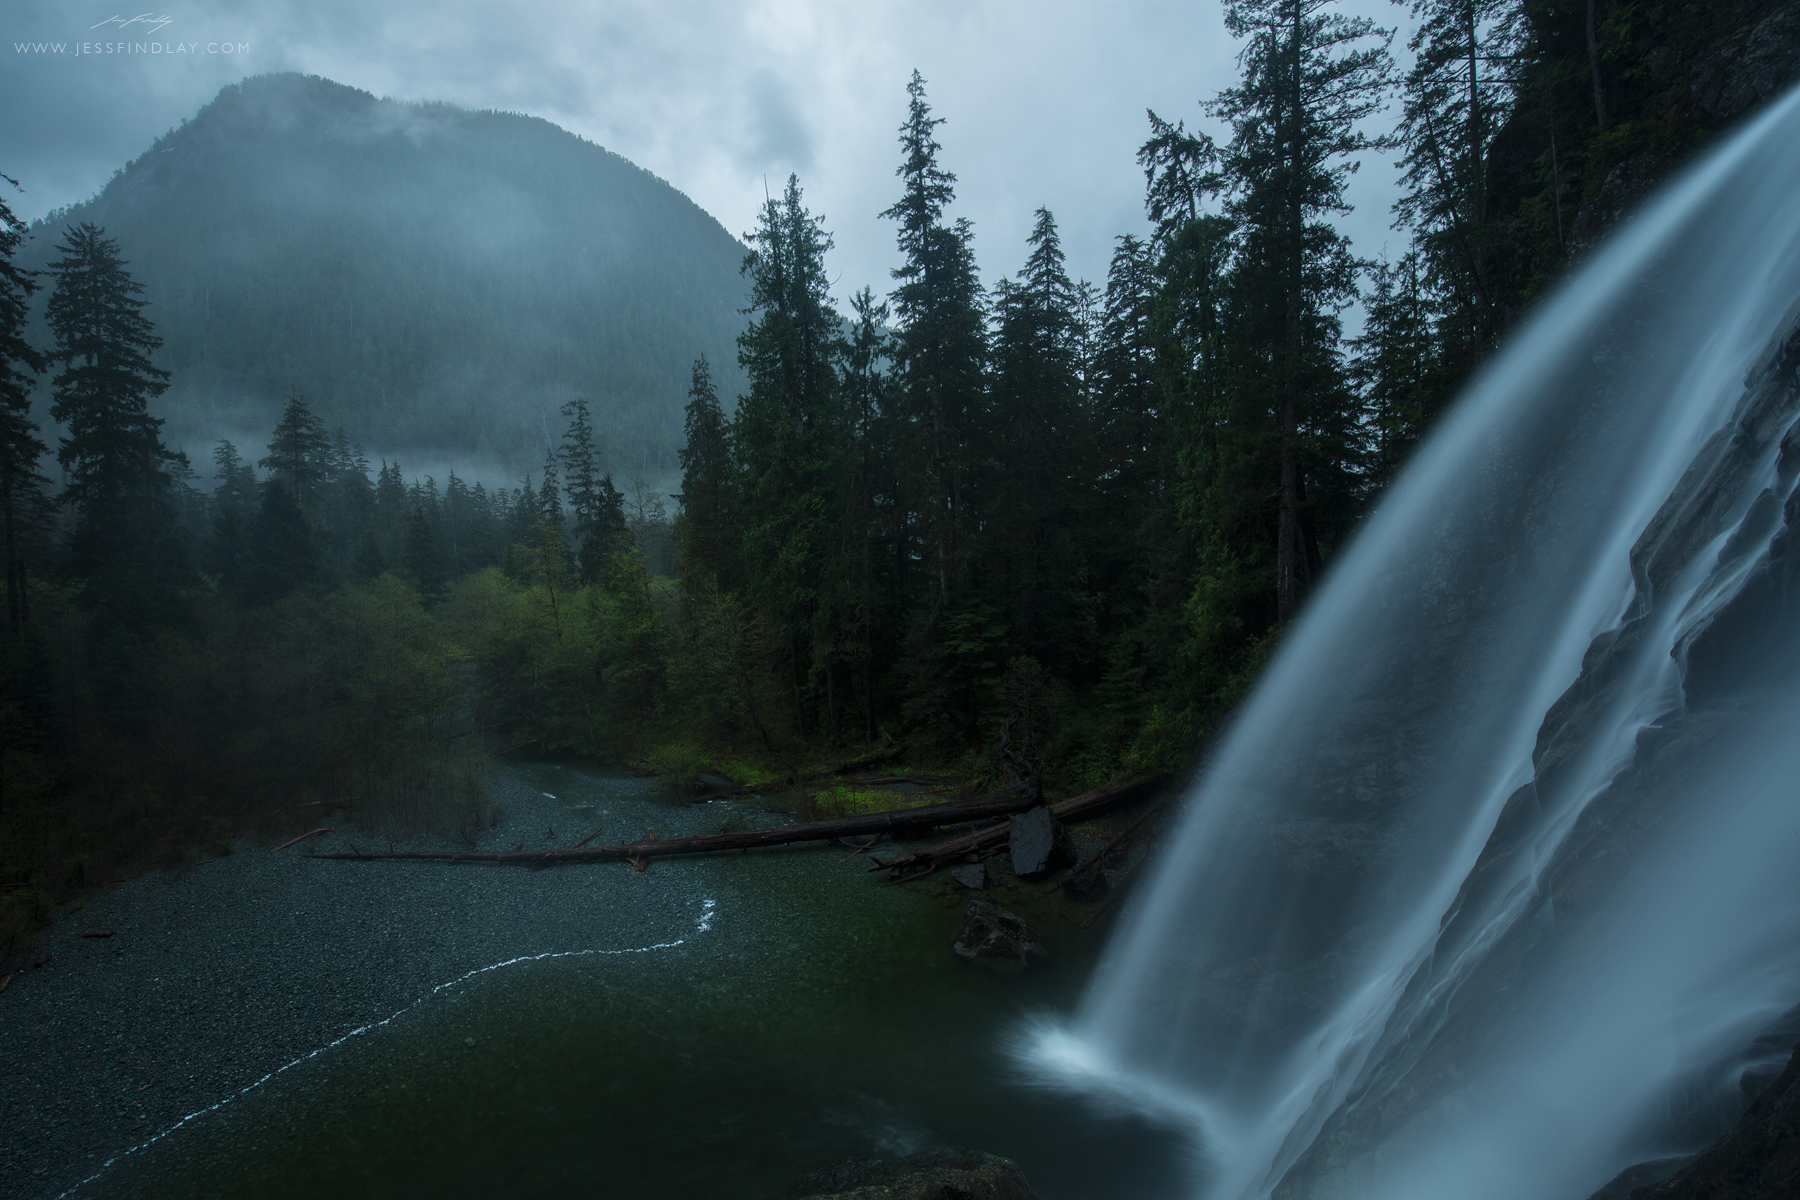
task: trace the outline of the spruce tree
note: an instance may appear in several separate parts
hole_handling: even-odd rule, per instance
[[[29,620],[28,580],[23,549],[27,531],[41,523],[46,501],[45,480],[37,467],[47,449],[31,416],[31,394],[38,376],[46,370],[50,361],[24,338],[31,296],[38,288],[34,273],[17,265],[16,256],[27,229],[0,195],[0,518],[4,523],[7,623],[16,634]],[[1,174],[0,179],[16,188],[18,182]]]
[[[233,590],[248,604],[268,605],[319,579],[321,573],[316,533],[302,512],[290,486],[274,479],[262,483],[260,501]],[[231,586],[233,577],[227,576],[226,583]]]
[[[881,366],[888,353],[888,308],[866,286],[852,296],[853,323],[843,366],[843,385],[852,451],[846,460],[849,473],[843,507],[844,560],[854,564],[851,608],[863,711],[863,734],[869,741],[875,737],[874,697],[877,656],[892,657],[877,646],[878,631],[885,631],[889,641],[902,612],[898,573],[892,570],[888,550],[904,544],[897,508],[898,485],[895,473],[890,381]]]
[[[805,210],[797,177],[791,176],[780,199],[767,200],[756,229],[746,236],[752,247],[742,267],[749,280],[751,325],[739,338],[739,361],[750,381],[749,393],[741,397],[732,424],[733,456],[737,464],[746,581],[752,601],[783,631],[798,722],[806,729],[807,683],[815,669],[830,673],[839,630],[814,624],[835,544],[834,481],[842,448],[843,422],[837,369],[843,348],[840,317],[831,303],[823,256],[832,246],[821,219]],[[828,707],[836,714],[831,679],[826,680]]]
[[[921,515],[917,539],[931,575],[930,603],[939,607],[950,600],[953,582],[960,585],[970,516],[965,497],[974,468],[975,424],[983,408],[986,332],[983,295],[973,253],[972,230],[965,219],[947,225],[944,212],[954,199],[955,175],[940,167],[935,130],[945,119],[931,116],[923,79],[915,69],[908,84],[909,113],[899,132],[903,160],[896,172],[903,182],[902,197],[880,215],[897,222],[902,265],[892,271],[897,285],[890,298],[898,327],[890,344],[897,395],[898,434],[904,439],[902,472],[910,503]]]
[[[1281,626],[1291,620],[1318,563],[1317,526],[1308,522],[1308,467],[1322,476],[1336,472],[1354,453],[1334,440],[1351,425],[1341,419],[1346,388],[1337,356],[1338,314],[1355,296],[1356,265],[1345,237],[1324,221],[1326,215],[1345,212],[1344,184],[1358,165],[1350,156],[1388,144],[1365,131],[1365,123],[1381,110],[1390,84],[1389,34],[1368,20],[1330,12],[1334,0],[1231,0],[1226,7],[1227,28],[1246,43],[1239,54],[1242,82],[1221,92],[1207,109],[1233,128],[1223,167],[1240,233],[1238,283],[1248,358],[1238,386],[1263,395],[1254,403],[1272,418],[1269,440],[1276,504],[1275,621]]]
[[[586,547],[597,526],[600,501],[599,449],[586,400],[578,398],[563,406],[562,413],[570,421],[561,443],[564,485],[572,545],[585,563],[587,556]],[[589,578],[584,567],[584,579]]]
[[[417,588],[424,602],[429,605],[441,599],[446,593],[442,553],[422,503],[416,503],[406,520],[402,554],[402,569],[408,582]]]
[[[695,591],[734,590],[741,584],[740,559],[733,488],[734,465],[729,444],[728,428],[705,355],[694,361],[684,419],[685,441],[678,453],[682,482],[675,528],[680,552],[680,574],[687,588]]]
[[[558,540],[562,540],[565,521],[565,513],[561,496],[559,467],[554,448],[546,448],[542,485],[538,493],[539,514],[546,529]]]
[[[1410,251],[1397,263],[1378,262],[1371,271],[1374,287],[1365,301],[1365,326],[1361,335],[1347,343],[1353,354],[1349,369],[1367,407],[1366,420],[1372,439],[1369,469],[1372,484],[1385,485],[1423,432],[1443,393],[1432,299],[1425,290],[1417,251]]]
[[[185,473],[185,457],[166,448],[159,435],[163,421],[149,414],[147,402],[167,389],[169,375],[148,358],[161,344],[143,311],[142,288],[126,271],[116,243],[90,223],[68,229],[50,270],[56,280],[45,314],[55,340],[52,356],[62,368],[52,380],[51,416],[67,429],[57,451],[67,482],[59,497],[77,512],[72,560],[77,576],[88,581],[87,601],[134,623],[164,615],[185,573],[170,502],[174,471]]]
[[[215,468],[211,526],[204,550],[204,564],[227,591],[238,591],[259,503],[257,484],[253,468],[243,460],[234,443],[222,439],[216,444],[213,455]]]
[[[986,508],[984,560],[994,568],[997,605],[1006,616],[1015,653],[1032,656],[1056,671],[1081,652],[1082,569],[1074,532],[1073,478],[1085,475],[1081,459],[1088,442],[1081,421],[1079,294],[1066,274],[1059,236],[1052,214],[1039,208],[1029,240],[1031,255],[1015,281],[1004,281],[994,290],[995,330],[991,392],[993,496]]]
[[[287,488],[301,512],[317,514],[319,489],[330,480],[333,449],[322,420],[314,414],[299,393],[291,387],[285,398],[283,412],[268,443],[268,455],[257,464],[270,472],[270,478],[280,486]]]
[[[1424,404],[1434,411],[1494,342],[1501,324],[1492,247],[1496,234],[1490,209],[1498,181],[1489,178],[1488,156],[1514,98],[1514,79],[1524,34],[1524,11],[1515,0],[1413,0],[1412,13],[1419,22],[1408,44],[1416,59],[1403,81],[1403,114],[1398,133],[1403,152],[1400,163],[1408,193],[1394,207],[1400,225],[1415,232],[1427,283],[1443,295],[1448,312],[1442,330],[1453,372]]]

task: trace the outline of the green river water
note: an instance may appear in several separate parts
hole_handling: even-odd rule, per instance
[[[98,1197],[712,1197],[756,1200],[843,1156],[894,1156],[933,1146],[960,1145],[1014,1157],[1044,1200],[1131,1200],[1180,1194],[1184,1146],[1170,1133],[1023,1085],[1005,1047],[1031,1014],[1068,1010],[1095,961],[1105,929],[1078,930],[1082,910],[1031,885],[998,886],[991,898],[1030,920],[1051,953],[1019,976],[1001,976],[961,961],[950,951],[969,893],[946,878],[886,889],[835,845],[655,863],[640,877],[621,865],[574,867],[595,922],[621,925],[618,944],[599,952],[513,964],[445,990],[391,1023],[294,1069],[82,1190]],[[643,780],[574,765],[530,764],[509,770],[574,810],[568,822],[671,836],[718,829],[726,805],[668,805]],[[770,818],[741,803],[746,818]]]

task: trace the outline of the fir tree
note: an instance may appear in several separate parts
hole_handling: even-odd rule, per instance
[[[1085,475],[1078,457],[1088,439],[1081,428],[1080,331],[1077,292],[1066,273],[1058,232],[1050,212],[1039,208],[1029,242],[1031,253],[1016,282],[1005,281],[993,292],[997,326],[993,342],[992,418],[996,425],[993,457],[998,483],[986,527],[990,539],[984,560],[998,568],[999,597],[1017,652],[1060,667],[1080,651],[1080,565],[1072,533],[1074,513],[1069,478]]]
[[[903,264],[892,272],[897,285],[891,297],[897,328],[891,346],[906,483],[922,520],[919,535],[933,578],[934,603],[941,605],[950,599],[952,581],[960,581],[968,514],[964,497],[973,469],[973,427],[982,409],[986,347],[983,296],[973,254],[971,228],[964,219],[946,225],[944,212],[954,198],[955,176],[937,163],[940,146],[933,133],[945,118],[932,117],[921,76],[915,70],[908,84],[909,114],[900,131],[902,197],[881,215],[896,221]]]
[[[332,447],[322,420],[312,413],[302,396],[290,387],[285,399],[283,412],[268,444],[268,455],[257,464],[270,472],[270,478],[288,489],[301,511],[316,511],[318,488],[329,479]]]
[[[63,367],[52,380],[51,416],[67,429],[57,452],[67,481],[59,499],[75,507],[77,519],[73,558],[76,573],[91,583],[88,600],[136,623],[165,612],[184,573],[181,550],[175,542],[170,493],[176,468],[185,473],[185,459],[161,443],[161,419],[149,415],[148,401],[167,390],[169,375],[148,358],[161,345],[138,297],[144,289],[126,272],[116,244],[90,223],[69,228],[50,269],[56,280],[45,314],[55,340],[52,357]]]
[[[22,549],[28,529],[39,524],[45,507],[45,481],[37,466],[47,449],[31,416],[31,394],[37,379],[47,368],[50,361],[24,338],[31,297],[38,287],[34,273],[18,266],[15,257],[27,229],[0,195],[0,518],[4,523],[7,624],[16,634],[29,622],[28,578]],[[0,178],[17,189],[17,181],[0,174]]]
[[[706,358],[702,356],[694,361],[684,421],[685,438],[677,457],[683,475],[675,530],[680,550],[680,577],[694,590],[734,589],[740,584],[740,566],[733,485],[734,467],[728,437],[728,428]]]
[[[259,506],[259,496],[254,470],[242,457],[233,443],[222,439],[215,446],[213,457],[215,467],[211,525],[204,553],[206,569],[219,578],[221,585],[228,591],[238,591],[253,525]]]
[[[1514,0],[1414,0],[1411,11],[1419,23],[1408,43],[1416,58],[1403,82],[1404,102],[1400,128],[1402,181],[1410,190],[1394,207],[1400,224],[1415,231],[1429,281],[1446,296],[1449,312],[1444,330],[1458,381],[1491,346],[1500,329],[1491,249],[1495,234],[1491,212],[1495,182],[1489,179],[1488,155],[1513,99],[1513,81],[1523,36],[1523,8]],[[1442,404],[1439,395],[1423,401],[1431,410]]]
[[[833,484],[843,430],[837,368],[842,351],[841,318],[831,304],[823,257],[832,245],[820,219],[805,210],[797,178],[791,176],[781,198],[767,200],[743,267],[750,284],[750,327],[739,338],[739,360],[750,380],[750,391],[740,399],[732,426],[732,445],[738,468],[745,571],[751,597],[787,634],[796,713],[805,728],[804,677],[809,676],[817,647],[832,645],[837,631],[815,627],[822,581],[834,544]]]
[[[599,449],[586,400],[577,398],[562,407],[562,414],[570,420],[562,441],[562,460],[564,471],[564,484],[573,545],[578,555],[586,558],[586,545],[593,536],[597,525],[601,499],[599,483]]]
[[[402,567],[407,581],[417,588],[422,598],[428,605],[434,603],[446,594],[442,554],[423,505],[414,503],[406,522],[403,545]]]
[[[1423,431],[1442,393],[1439,384],[1439,344],[1435,335],[1431,299],[1425,292],[1417,252],[1409,251],[1397,264],[1377,263],[1372,270],[1374,288],[1366,300],[1364,333],[1347,343],[1354,354],[1349,368],[1367,407],[1367,421],[1372,430],[1371,479],[1377,486],[1388,482]]]
[[[249,604],[266,606],[317,580],[321,575],[316,534],[302,513],[289,485],[270,479],[261,485],[261,498],[248,544],[240,558],[242,565],[234,590]]]
[[[1392,72],[1384,32],[1369,20],[1328,12],[1334,0],[1231,0],[1226,7],[1227,28],[1246,42],[1239,56],[1243,82],[1220,93],[1207,109],[1230,123],[1233,135],[1223,166],[1241,236],[1239,281],[1247,352],[1262,367],[1262,407],[1274,418],[1269,438],[1276,467],[1276,623],[1291,621],[1318,560],[1316,530],[1307,523],[1307,466],[1329,473],[1349,452],[1328,442],[1339,429],[1344,388],[1336,351],[1339,310],[1354,299],[1356,266],[1345,239],[1322,218],[1345,211],[1344,184],[1357,165],[1349,156],[1388,144],[1364,131],[1365,122],[1382,108]],[[1258,377],[1253,370],[1240,375],[1240,385],[1250,390]]]

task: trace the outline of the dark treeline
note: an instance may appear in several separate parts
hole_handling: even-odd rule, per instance
[[[1225,6],[1242,76],[1204,105],[1220,140],[1153,113],[1141,149],[1150,233],[1120,236],[1103,286],[1069,278],[1054,215],[1040,208],[1014,274],[984,287],[922,78],[912,77],[892,207],[900,263],[884,296],[865,286],[840,310],[829,289],[830,235],[792,178],[749,232],[740,396],[721,398],[705,356],[693,366],[674,513],[640,480],[622,489],[601,469],[603,437],[586,401],[564,406],[565,431],[518,488],[414,478],[329,430],[294,391],[263,452],[222,442],[199,469],[166,447],[150,405],[169,384],[139,289],[103,229],[73,226],[43,273],[15,264],[24,226],[0,211],[0,486],[6,565],[0,732],[0,883],[40,899],[78,877],[92,856],[130,860],[135,838],[218,839],[257,813],[306,795],[477,820],[479,746],[565,748],[668,771],[710,767],[750,781],[884,740],[976,779],[998,773],[1004,745],[1067,785],[1182,761],[1233,705],[1406,454],[1539,288],[1567,262],[1627,162],[1683,149],[1644,70],[1656,41],[1629,42],[1636,10],[1603,4],[1578,43],[1563,10],[1502,0],[1418,0],[1411,70],[1396,70],[1387,33],[1320,0],[1242,0]],[[1393,261],[1363,262],[1333,226],[1359,155],[1391,150],[1407,186],[1394,214],[1407,248]],[[56,484],[29,401],[45,385],[59,426]],[[1360,298],[1366,321],[1347,339],[1341,317]],[[1393,132],[1374,136],[1377,114],[1398,103]],[[39,305],[53,345],[28,340]]]

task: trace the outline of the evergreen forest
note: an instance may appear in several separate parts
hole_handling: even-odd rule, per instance
[[[1410,451],[1524,310],[1597,235],[1626,181],[1664,172],[1716,127],[1691,77],[1653,69],[1663,18],[1628,3],[1588,11],[1531,0],[1416,0],[1407,55],[1388,32],[1323,0],[1232,0],[1240,76],[1190,114],[1148,113],[1140,162],[1149,232],[1118,237],[1104,281],[1070,279],[1055,214],[1039,208],[1026,244],[981,251],[1018,267],[984,286],[974,227],[954,214],[959,164],[945,160],[925,78],[907,83],[890,208],[898,264],[891,276],[834,299],[830,233],[791,177],[748,230],[731,298],[697,266],[687,275],[697,301],[631,292],[650,276],[609,266],[631,300],[569,353],[595,365],[593,389],[530,377],[503,381],[546,397],[507,451],[524,463],[516,488],[410,474],[398,460],[434,429],[440,448],[496,448],[492,417],[419,386],[419,371],[451,343],[515,337],[536,318],[507,298],[434,291],[429,268],[390,270],[365,225],[304,235],[345,255],[295,279],[221,257],[213,287],[255,293],[170,341],[163,314],[207,303],[205,279],[143,285],[157,253],[132,204],[154,182],[188,179],[224,205],[261,204],[255,161],[225,181],[193,147],[268,81],[249,81],[39,235],[0,212],[0,504],[5,508],[6,618],[0,649],[0,875],[15,928],[94,872],[225,839],[280,805],[347,796],[405,819],[478,823],[484,756],[523,749],[597,756],[660,775],[714,771],[748,783],[884,745],[976,784],[1001,774],[1001,747],[1039,763],[1048,787],[1071,789],[1145,768],[1179,769],[1226,718]],[[204,396],[229,369],[285,396],[265,444],[218,442],[201,462],[171,446],[163,404],[185,385]],[[1388,168],[1400,166],[1402,255],[1362,261],[1335,226],[1351,171]],[[327,280],[361,269],[410,283],[387,298],[387,324],[333,309]],[[525,260],[513,278],[588,270],[586,252]],[[496,133],[485,153],[530,156],[534,142]],[[681,481],[671,496],[651,487],[663,453]]]
[[[536,470],[560,405],[582,395],[604,416],[610,467],[660,480],[673,472],[688,362],[702,351],[720,360],[734,388],[733,339],[742,323],[741,243],[667,182],[541,119],[434,104],[406,105],[312,76],[256,76],[230,87],[122,170],[92,199],[37,221],[19,252],[22,266],[43,269],[66,227],[92,222],[121,244],[164,341],[154,358],[172,377],[159,405],[169,442],[195,453],[220,436],[257,436],[292,388],[323,418],[392,453],[474,466],[501,480]]]

